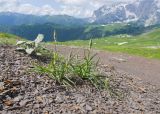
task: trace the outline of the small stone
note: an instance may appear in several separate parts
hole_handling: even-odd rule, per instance
[[[30,101],[28,100],[23,100],[19,103],[21,107],[23,107]]]
[[[44,114],[49,114],[49,111],[45,111]]]
[[[85,105],[85,103],[80,104],[81,107],[84,107]]]
[[[34,109],[35,109],[39,108],[39,104],[34,104]]]
[[[36,98],[38,102],[43,103],[43,97],[39,96],[36,97]]]
[[[88,105],[86,105],[86,110],[88,111],[92,111],[92,107]]]
[[[0,82],[0,87],[3,87],[4,86],[4,82]]]
[[[77,98],[77,103],[80,103],[82,101],[81,98]]]
[[[4,105],[0,104],[0,110],[3,110],[3,106]]]
[[[33,92],[33,95],[37,95],[39,92],[37,89]]]
[[[53,103],[53,99],[51,98],[49,99],[48,100],[48,104],[49,104]]]
[[[4,100],[4,104],[7,106],[13,106],[13,101],[11,100],[6,100],[5,102]]]
[[[1,94],[4,90],[4,87],[2,86],[0,86],[0,92]]]
[[[77,100],[76,99],[77,103],[79,103],[83,102],[84,98],[84,96],[80,94],[78,94],[75,96]]]
[[[32,111],[30,109],[29,111],[26,111],[22,114],[32,114]]]
[[[14,102],[18,102],[22,100],[23,98],[23,96],[18,96],[13,99]]]
[[[55,100],[55,101],[59,103],[63,103],[64,100],[62,96],[61,95],[57,95],[57,96]]]

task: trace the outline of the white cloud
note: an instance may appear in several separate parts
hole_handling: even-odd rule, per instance
[[[63,4],[65,7],[62,8],[62,12],[68,14],[76,16],[88,17],[92,15],[93,11],[97,9],[105,4],[106,5],[111,5],[113,3],[118,2],[122,1],[120,2],[133,1],[131,0],[89,0],[91,1],[85,0],[56,0],[56,2],[60,3],[58,4]]]
[[[62,8],[61,6],[62,10],[58,12],[61,14],[67,14],[78,17],[85,17],[92,16],[89,14],[92,14],[92,11],[88,9],[79,7],[80,6],[62,6]]]
[[[25,3],[27,4],[22,4],[18,1],[20,0],[12,0],[8,1],[4,0],[0,0],[0,12],[5,12],[9,11],[10,12],[14,12],[28,14],[43,15],[47,15],[47,14],[51,15],[55,14],[56,11],[51,6],[47,5],[45,5],[42,7],[35,6],[31,4]]]
[[[43,15],[48,15],[61,14],[65,14],[78,17],[88,17],[92,15],[92,12],[101,6],[105,4],[109,5],[113,3],[113,0],[89,0],[91,1],[85,0],[46,0],[46,3],[45,1],[41,0],[0,0],[0,12],[8,11],[13,12],[28,14]],[[38,2],[42,2],[45,4],[41,6],[36,5],[39,4]],[[47,1],[54,4],[54,2],[57,6],[55,7],[54,5],[47,3]],[[119,1],[132,1],[130,0],[116,0]],[[33,2],[36,3],[38,3],[37,4],[33,4]]]
[[[56,0],[57,2],[69,5],[83,5],[83,2],[84,4],[86,0]]]

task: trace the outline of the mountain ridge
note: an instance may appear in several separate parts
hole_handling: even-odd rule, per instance
[[[105,5],[101,7],[97,10],[95,10],[92,17],[93,17],[92,23],[93,22],[99,24],[117,23],[126,22],[137,22],[142,24],[143,25],[147,26],[151,25],[158,24],[160,23],[160,1],[156,0],[135,0],[134,2],[124,3],[122,3],[110,6]]]
[[[138,23],[145,26],[148,26],[156,24],[160,24],[160,1],[158,0],[135,0],[131,2],[122,2],[114,4],[110,6],[106,5],[104,5],[98,9],[93,12],[93,16],[92,17],[84,18],[77,18],[67,15],[51,15],[53,16],[48,15],[38,16],[36,15],[22,14],[11,12],[0,12],[0,25],[13,25],[32,24],[38,24],[51,23],[63,25],[74,26],[79,26],[89,24],[103,24],[122,23],[136,22]]]
[[[38,24],[51,23],[63,25],[74,25],[78,26],[80,25],[87,24],[87,21],[83,19],[79,18],[77,18],[67,15],[54,15],[52,16],[48,15],[40,16],[28,14],[23,14],[11,12],[0,12],[0,25],[18,25],[27,24],[25,25],[30,24],[28,25],[33,24]]]

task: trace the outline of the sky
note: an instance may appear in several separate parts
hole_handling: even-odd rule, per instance
[[[43,15],[64,15],[64,14],[72,16],[81,18],[90,17],[93,13],[93,11],[104,5],[110,5],[117,2],[128,2],[133,0],[0,0],[0,12],[5,12],[9,11],[10,12],[14,12],[26,14]]]

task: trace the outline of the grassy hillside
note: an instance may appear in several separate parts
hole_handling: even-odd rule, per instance
[[[90,25],[86,26],[84,33],[85,32],[86,33],[91,31],[95,29],[103,31],[103,32],[108,31],[112,32],[113,31],[117,29],[121,29],[125,27],[127,24],[119,23],[115,23],[115,24],[101,25]]]
[[[47,23],[43,24],[39,24],[27,25],[9,26],[0,25],[0,32],[5,32],[17,35],[21,37],[25,38],[29,40],[34,40],[37,35],[37,34],[41,33],[45,35],[45,41],[52,41],[53,33],[54,30],[56,30],[57,36],[57,40],[60,41],[65,41],[76,40],[81,39],[81,40],[93,38],[107,37],[111,35],[125,34],[129,34],[133,35],[141,33],[142,33],[148,28],[134,24],[119,23],[103,25],[93,25],[75,26],[71,25],[73,26],[58,25],[53,23]]]
[[[127,53],[133,55],[137,55],[146,57],[151,58],[155,58],[160,59],[160,28],[158,28],[151,31],[141,34],[142,35],[133,36],[125,34],[117,35],[108,37],[100,38],[93,39],[93,47],[96,49],[111,51],[116,52],[120,52]],[[0,33],[0,44],[16,44],[17,40],[20,40],[21,38],[14,35],[4,33]],[[76,41],[60,42],[59,43],[59,44],[68,45],[80,46],[84,47],[88,46],[88,40],[74,40]]]
[[[125,34],[113,36],[101,38],[94,39],[93,42],[93,47],[97,49],[108,50],[108,51],[121,52],[130,54],[134,55],[138,55],[150,58],[155,58],[160,59],[160,28],[158,28],[146,33],[144,33],[140,35],[134,36],[130,36]],[[77,41],[73,41],[60,43],[61,44],[67,45],[84,46],[88,46],[88,41],[78,40]]]
[[[17,41],[18,40],[23,39],[19,37],[11,34],[4,33],[0,33],[0,44],[11,44],[15,45]]]

